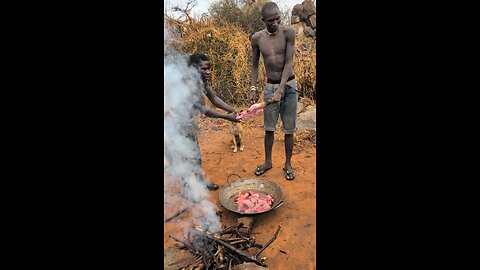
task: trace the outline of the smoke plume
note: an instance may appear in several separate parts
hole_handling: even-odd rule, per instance
[[[173,32],[164,25],[164,134],[164,207],[165,213],[173,213],[186,206],[190,207],[190,220],[178,227],[185,227],[189,223],[203,226],[212,231],[219,231],[221,226],[219,218],[216,214],[216,209],[205,183],[202,179],[202,168],[196,161],[200,154],[196,147],[197,142],[189,134],[195,126],[193,122],[196,111],[193,105],[197,102],[199,97],[198,93],[203,85],[198,70],[187,65],[187,56],[179,53],[169,46],[175,36]]]

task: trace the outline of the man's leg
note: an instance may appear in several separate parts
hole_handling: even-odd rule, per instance
[[[285,155],[286,153],[285,169],[288,171],[293,171],[291,164],[291,158],[293,153],[294,139],[294,135],[292,134],[285,134]]]
[[[198,172],[196,174],[199,179],[206,184],[207,188],[211,191],[213,191],[219,189],[219,185],[216,184],[212,182],[207,182],[205,179],[203,172],[201,157],[198,161],[199,167],[200,168]]]
[[[272,168],[272,151],[274,140],[274,131],[270,131],[266,130],[265,133],[264,141],[265,155],[265,160],[264,164],[257,166],[255,173],[258,176],[262,174],[268,170]]]
[[[285,169],[285,176],[287,180],[293,180],[295,176],[291,163],[291,159],[293,154],[294,138],[294,133],[296,130],[296,119],[297,115],[298,95],[296,91],[296,82],[292,81],[286,85],[283,99],[281,106],[280,113],[282,121],[283,130],[285,135],[285,151],[286,157],[284,171]]]
[[[265,164],[263,164],[268,166],[266,167],[271,167],[272,165],[272,151],[274,140],[274,131],[265,131],[264,145],[265,149]]]
[[[274,140],[274,133],[276,124],[279,116],[280,108],[280,103],[276,103],[268,105],[264,108],[264,124],[265,136],[264,140],[265,156],[265,163],[257,167],[255,171],[255,175],[259,176],[268,170],[272,168],[272,151]],[[267,85],[264,91],[264,100],[269,100],[271,96],[275,91],[278,85],[267,84]]]
[[[200,181],[204,182],[209,190],[211,191],[219,189],[219,185],[216,184],[212,182],[207,182],[204,177],[203,172],[203,167],[202,163],[200,147],[199,145],[198,138],[195,133],[191,135],[195,143],[195,147],[194,152],[195,150],[196,156],[195,163],[198,169],[195,174]]]

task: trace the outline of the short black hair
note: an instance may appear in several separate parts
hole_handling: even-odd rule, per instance
[[[200,64],[200,61],[210,61],[209,57],[205,54],[200,52],[194,52],[194,53],[190,55],[188,63],[189,66],[193,65],[196,66]]]
[[[275,8],[279,9],[278,5],[276,3],[272,2],[268,2],[265,4],[264,5],[261,10],[262,16],[266,13],[265,12],[269,11]]]

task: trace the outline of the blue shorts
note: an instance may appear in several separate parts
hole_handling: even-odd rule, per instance
[[[282,127],[284,134],[293,134],[296,130],[296,121],[297,113],[298,95],[299,97],[297,85],[295,78],[287,82],[285,86],[281,101],[276,103],[267,105],[264,109],[264,129],[267,131],[275,131],[276,124],[280,115],[282,122]],[[269,100],[280,84],[273,84],[267,83],[264,93],[264,99],[265,101]]]

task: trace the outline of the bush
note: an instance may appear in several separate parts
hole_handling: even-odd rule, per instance
[[[180,51],[187,53],[192,53],[198,51],[205,53],[210,57],[212,66],[212,87],[222,99],[228,103],[238,106],[249,106],[248,98],[251,75],[251,47],[249,39],[249,33],[236,24],[229,23],[221,19],[213,17],[201,20],[194,20],[187,22],[170,21],[170,26],[175,29],[178,36],[176,40],[168,44]],[[294,59],[294,70],[301,91],[300,95],[315,100],[315,40],[304,40],[301,38],[297,39],[296,52]],[[259,82],[265,81],[265,72],[262,59],[260,57],[259,74]],[[264,88],[264,84],[260,83],[258,85],[262,92]]]
[[[219,0],[219,1],[212,3],[209,8],[209,11],[212,17],[220,19],[230,24],[238,26],[248,33],[253,33],[262,30],[265,26],[261,20],[261,14],[260,10],[264,3],[268,2],[270,1],[266,0],[256,1],[253,5],[248,3],[250,1],[234,0]]]

